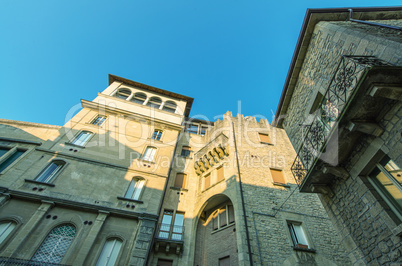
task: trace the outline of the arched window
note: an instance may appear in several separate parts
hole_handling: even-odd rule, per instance
[[[93,134],[92,132],[86,131],[82,131],[72,142],[72,144],[80,146],[84,146],[89,140]]]
[[[125,198],[129,198],[131,199],[138,200],[140,196],[142,190],[145,183],[145,180],[138,178],[133,178],[129,186],[125,195]]]
[[[48,235],[41,245],[32,258],[33,262],[34,261],[53,263],[60,263],[72,242],[74,238],[76,233],[76,228],[72,225],[67,224],[56,227],[52,230]]]
[[[65,162],[61,160],[53,160],[45,169],[41,171],[41,173],[34,179],[37,181],[45,183],[48,183],[53,180],[54,177],[59,173],[66,163],[67,162]]]
[[[113,239],[108,239],[104,245],[101,253],[96,264],[96,266],[110,266],[115,265],[122,245],[122,241],[121,240],[116,238],[111,238]]]
[[[0,223],[0,244],[7,238],[14,229],[16,227],[16,223],[11,221],[5,221]]]
[[[159,109],[161,105],[162,101],[159,97],[151,97],[147,104],[149,106],[153,108]]]
[[[148,146],[145,151],[141,159],[147,161],[153,161],[154,155],[155,157],[156,149],[155,147]]]
[[[119,89],[114,96],[118,98],[126,100],[131,94],[131,91],[128,89],[122,88],[124,89]]]
[[[136,92],[138,93],[135,93],[132,99],[131,100],[131,101],[139,104],[143,104],[147,98],[146,94],[140,92]]]
[[[176,111],[177,106],[175,102],[171,101],[166,101],[163,107],[163,110],[168,112],[175,113]]]

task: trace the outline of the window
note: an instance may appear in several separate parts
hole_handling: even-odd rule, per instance
[[[174,187],[179,188],[185,188],[186,184],[187,175],[183,173],[179,173],[175,175],[177,176],[176,177]]]
[[[160,140],[162,135],[162,131],[160,130],[155,130],[152,136],[152,139],[156,140]]]
[[[191,147],[187,146],[184,146],[182,147],[181,156],[185,157],[189,157],[191,153]]]
[[[370,173],[369,178],[370,182],[395,214],[402,221],[402,172],[398,165],[388,157],[385,157],[380,163],[376,164],[376,168]]]
[[[62,225],[55,228],[50,232],[41,245],[32,258],[33,261],[53,263],[57,264],[60,263],[72,242],[76,234],[76,230],[74,226],[70,225]]]
[[[222,181],[220,180],[224,180],[224,170],[223,166],[219,166],[221,167],[217,168],[217,182]]]
[[[107,118],[104,116],[99,115],[90,123],[97,126],[101,126],[105,120]]]
[[[153,108],[159,109],[161,105],[162,101],[159,97],[151,97],[147,104],[149,106]]]
[[[156,148],[152,147],[148,146],[150,147],[147,147],[141,159],[147,161],[153,161],[156,151]]]
[[[206,132],[206,130],[209,128],[206,126],[201,125],[200,130],[200,135],[204,136]]]
[[[183,240],[184,226],[183,228],[184,220],[184,213],[180,212],[176,212],[174,220],[173,219],[173,211],[169,210],[165,210],[163,216],[162,221],[159,232],[158,237],[164,239],[169,239],[179,241]]]
[[[2,172],[4,170],[19,158],[25,151],[26,150],[20,150],[15,147],[13,148],[0,148],[0,172]]]
[[[313,103],[309,113],[312,114],[316,112],[319,108],[323,98],[323,94],[322,94],[319,92],[318,91],[315,99]]]
[[[157,266],[172,266],[173,264],[173,260],[160,259],[159,257],[157,264]]]
[[[292,240],[294,247],[308,249],[309,247],[306,236],[305,236],[301,223],[293,222],[288,222],[288,226]]]
[[[229,225],[234,223],[234,212],[233,205],[226,205],[216,210],[213,214],[213,220],[212,218],[213,226],[213,230],[217,230],[225,227]]]
[[[198,124],[188,123],[186,123],[185,131],[193,134],[198,134]]]
[[[211,177],[210,172],[209,174],[205,175],[204,182],[204,189],[206,189],[210,187],[211,181]]]
[[[281,170],[270,169],[271,174],[273,181],[273,183],[284,184],[286,184],[285,179]]]
[[[135,93],[132,99],[131,100],[131,101],[139,104],[143,104],[145,101],[147,97],[146,94],[140,92],[136,92],[138,93]]]
[[[87,131],[82,131],[72,142],[72,144],[80,146],[84,146],[89,140],[92,135],[92,133]]]
[[[162,110],[173,113],[177,112],[176,111],[177,106],[175,102],[171,101],[166,101],[164,105]]]
[[[110,266],[115,265],[122,245],[122,241],[120,239],[114,238],[106,241],[96,264],[98,266]]]
[[[138,200],[140,196],[142,190],[145,183],[145,180],[141,179],[132,179],[132,181],[131,181],[128,189],[125,195],[125,198],[129,198],[131,199]]]
[[[221,258],[219,260],[219,266],[230,266],[230,256],[225,257]]]
[[[0,244],[7,238],[14,229],[16,227],[16,223],[11,221],[6,221],[8,222],[1,222],[0,225]]]
[[[42,169],[41,173],[34,179],[39,182],[48,183],[53,180],[53,179],[61,170],[66,163],[64,161],[58,160],[53,160],[43,171]]]
[[[271,141],[268,134],[258,133],[259,134],[260,142],[266,144],[270,144],[271,142]]]
[[[131,91],[128,89],[119,89],[115,95],[115,97],[126,100],[131,94]]]

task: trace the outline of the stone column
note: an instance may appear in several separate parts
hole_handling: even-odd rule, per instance
[[[147,258],[148,253],[150,252],[153,234],[155,228],[156,222],[155,220],[151,220],[144,218],[141,221],[140,225],[139,232],[135,241],[134,248],[132,252],[132,255],[130,259],[129,265],[141,266],[144,265]]]
[[[106,219],[109,214],[109,212],[103,211],[100,210],[98,215],[92,226],[90,231],[82,244],[80,249],[76,255],[74,256],[76,257],[74,261],[73,265],[85,265],[85,260],[92,247],[97,236],[102,228],[104,223]]]
[[[41,205],[32,216],[28,221],[19,231],[8,246],[7,247],[1,254],[1,256],[6,257],[11,257],[18,249],[21,244],[22,244],[35,228],[48,211],[54,206],[54,203],[49,201],[42,201]]]

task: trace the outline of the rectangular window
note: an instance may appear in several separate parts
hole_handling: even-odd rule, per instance
[[[178,173],[176,176],[174,187],[179,188],[185,188],[186,184],[187,175],[183,173]]]
[[[183,228],[184,222],[184,213],[182,212],[177,212],[174,216],[174,221],[173,218],[173,211],[171,210],[165,210],[163,216],[159,231],[158,238],[175,240],[178,241],[182,241],[183,239],[184,227]]]
[[[222,180],[224,180],[224,170],[223,166],[219,166],[221,167],[217,168],[217,180],[218,182]]]
[[[210,174],[207,174],[204,179],[205,181],[204,185],[204,189],[208,189],[206,188],[210,187]]]
[[[234,223],[234,212],[233,205],[226,205],[222,207],[221,207],[214,212],[213,215],[213,221],[212,219],[213,226],[213,230],[217,230],[227,226],[233,223]]]
[[[147,161],[153,161],[156,151],[156,148],[152,147],[147,147],[141,159]]]
[[[172,230],[172,235],[171,239],[174,240],[180,241],[183,240],[183,236],[184,228],[183,230],[184,220],[184,213],[176,212],[176,213]]]
[[[159,235],[158,233],[158,238],[165,239],[169,239],[170,229],[171,224],[173,216],[173,211],[169,210],[165,210],[163,215],[162,222],[160,226]]]
[[[260,142],[266,144],[270,144],[271,142],[271,141],[268,134],[258,133],[259,134]]]
[[[191,153],[191,147],[187,146],[184,146],[182,147],[181,156],[185,157],[189,157]]]
[[[385,157],[380,163],[376,164],[376,168],[373,170],[369,176],[369,180],[376,190],[381,196],[390,208],[401,221],[402,219],[402,172],[398,165],[388,157]]]
[[[84,146],[89,140],[92,135],[92,133],[87,131],[82,131],[72,142],[72,144],[80,146]]]
[[[61,170],[65,165],[66,164],[64,161],[58,160],[54,160],[44,169],[41,172],[35,179],[35,181],[46,183],[47,183],[51,182],[54,178]]]
[[[284,184],[286,184],[285,179],[281,170],[270,169],[271,174],[273,179],[273,183]]]
[[[230,266],[230,256],[226,256],[228,257],[220,258],[219,261],[219,266]]]
[[[1,172],[11,165],[14,162],[26,151],[24,150],[20,150],[14,147],[14,148],[11,149],[7,148],[0,148],[0,172]]]
[[[92,122],[91,124],[95,125],[100,126],[102,125],[106,118],[105,116],[98,115]]]
[[[309,248],[309,243],[308,245],[307,239],[303,230],[301,223],[293,222],[288,222],[288,226],[292,240],[293,243],[295,247],[307,249]]]
[[[129,198],[131,199],[138,200],[139,198],[145,182],[144,180],[131,179],[133,180],[131,181],[128,189],[125,195],[125,198]]]
[[[160,140],[162,135],[162,131],[160,130],[155,130],[152,136],[152,139],[160,141],[158,140]]]

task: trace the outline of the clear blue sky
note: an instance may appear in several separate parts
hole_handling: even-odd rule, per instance
[[[0,0],[0,83],[1,97],[0,118],[58,125],[62,125],[69,109],[79,103],[80,99],[93,100],[97,94],[108,86],[108,73],[195,98],[190,116],[203,115],[210,120],[230,109],[233,113],[238,113],[238,101],[241,101],[241,112],[246,115],[266,116],[270,122],[277,106],[304,17],[307,8],[386,6],[397,6],[401,1],[385,0],[366,1],[342,0],[325,1],[313,0],[282,1],[260,0],[135,0],[121,1],[13,0]]]

